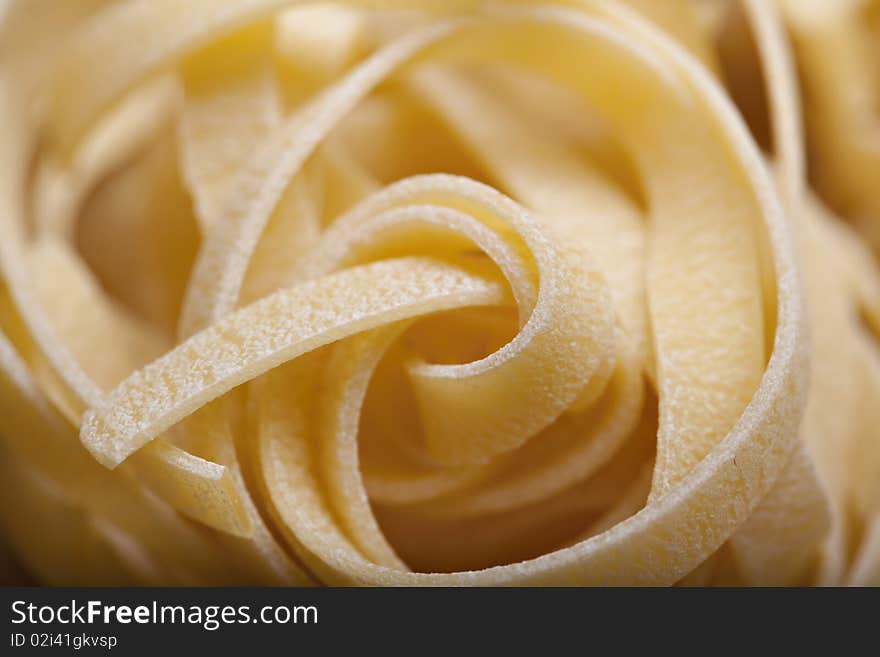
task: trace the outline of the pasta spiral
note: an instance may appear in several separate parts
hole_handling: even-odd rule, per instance
[[[0,27],[0,469],[0,529],[8,550],[32,576],[45,583],[428,585],[880,584],[880,278],[870,247],[880,218],[876,113],[866,90],[880,91],[880,70],[868,64],[869,32],[877,29],[877,2],[740,2],[619,0],[403,2],[384,0],[315,5],[291,0],[30,0],[8,2]]]

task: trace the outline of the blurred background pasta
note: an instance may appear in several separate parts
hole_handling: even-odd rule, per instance
[[[0,4],[0,582],[57,585],[880,585],[880,3],[876,0],[440,0],[309,3],[292,0],[8,0]]]

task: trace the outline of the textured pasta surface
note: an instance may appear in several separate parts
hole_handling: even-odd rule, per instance
[[[276,0],[7,0],[0,5],[0,541],[6,580],[55,584],[216,585],[880,585],[880,2],[776,0],[369,0],[329,3]]]

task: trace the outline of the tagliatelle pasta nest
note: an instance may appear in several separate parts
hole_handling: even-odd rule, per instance
[[[880,585],[880,37],[880,4],[875,0],[702,0],[422,1],[369,0],[316,5],[292,0],[15,0],[3,4],[0,43],[0,518],[6,576],[54,584],[615,585]]]

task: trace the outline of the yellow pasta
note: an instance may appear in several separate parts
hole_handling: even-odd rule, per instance
[[[880,12],[876,2],[530,0],[306,3],[301,0],[11,0],[0,21],[0,545],[30,576],[46,584],[531,585],[880,585],[880,274],[872,251],[880,241],[876,41]]]

